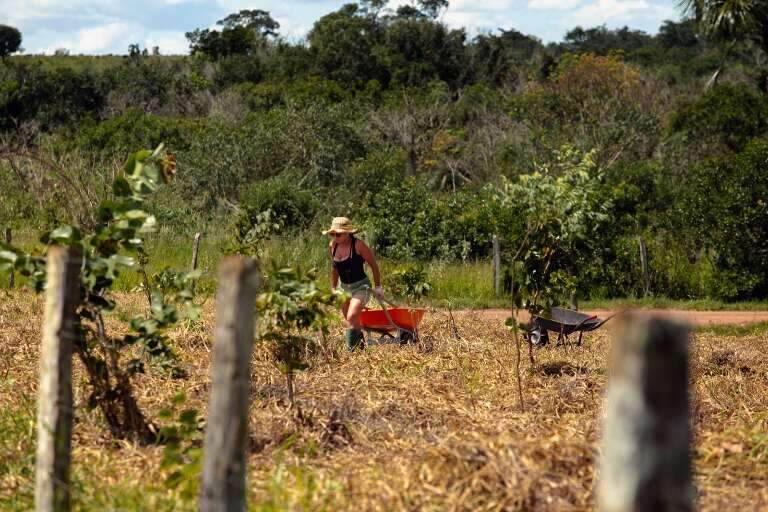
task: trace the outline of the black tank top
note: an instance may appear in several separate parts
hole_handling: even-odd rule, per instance
[[[351,253],[349,257],[341,261],[335,261],[335,254],[339,244],[334,244],[332,255],[332,263],[333,267],[338,273],[342,283],[349,284],[361,281],[367,277],[363,268],[365,260],[355,250],[356,239],[352,236],[351,243]]]

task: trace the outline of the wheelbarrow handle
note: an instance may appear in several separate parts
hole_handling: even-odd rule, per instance
[[[382,295],[380,296],[373,292],[373,291],[370,286],[365,286],[366,290],[372,293],[373,295],[382,307],[384,309],[385,309],[383,303],[387,304],[388,305],[393,308],[395,308],[399,307],[399,306],[386,298]]]

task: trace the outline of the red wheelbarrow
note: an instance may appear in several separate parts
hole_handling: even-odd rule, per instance
[[[427,310],[419,308],[407,308],[399,307],[384,299],[379,300],[382,309],[378,310],[365,309],[360,313],[361,328],[367,332],[367,345],[394,344],[403,345],[418,341],[418,326]],[[378,339],[373,337],[373,333],[379,333]],[[393,307],[388,309],[385,304],[386,303]]]

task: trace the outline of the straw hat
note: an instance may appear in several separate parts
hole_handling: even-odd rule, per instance
[[[348,218],[344,217],[336,217],[332,219],[331,227],[327,230],[323,231],[322,234],[325,235],[329,233],[348,233],[353,234],[358,232],[358,230],[352,226],[351,222]]]

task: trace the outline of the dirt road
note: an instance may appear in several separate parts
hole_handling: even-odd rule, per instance
[[[742,325],[752,323],[768,321],[768,311],[704,311],[661,309],[641,309],[636,311],[646,314],[653,314],[682,320],[696,326],[717,325]],[[485,309],[481,310],[465,310],[461,313],[480,315],[483,318],[493,321],[504,321],[510,314],[510,310],[500,309]],[[598,309],[596,310],[584,310],[585,313],[605,318],[616,311]],[[527,320],[527,314],[523,311],[520,316],[521,321]]]

